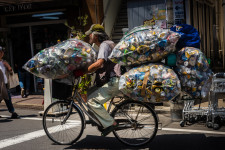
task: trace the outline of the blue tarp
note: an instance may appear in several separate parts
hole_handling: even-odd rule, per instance
[[[176,45],[177,49],[179,50],[183,48],[184,47],[191,47],[200,48],[200,39],[198,31],[192,26],[187,24],[177,24],[170,28],[171,31],[178,32],[181,36],[179,40]]]

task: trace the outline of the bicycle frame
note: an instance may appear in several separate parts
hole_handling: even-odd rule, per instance
[[[50,139],[58,144],[71,144],[77,141],[83,135],[83,131],[86,127],[86,124],[90,124],[93,126],[97,126],[97,129],[101,132],[103,136],[107,135],[106,131],[97,117],[96,119],[97,114],[86,102],[80,93],[79,85],[81,78],[73,78],[76,80],[72,80],[72,97],[68,98],[57,101],[49,105],[45,111],[43,117],[43,124],[44,130]],[[107,109],[108,113],[110,113],[114,119],[116,121],[117,125],[113,132],[116,138],[123,143],[127,145],[133,146],[137,146],[146,144],[150,142],[155,136],[157,132],[158,128],[158,118],[154,110],[152,109],[150,104],[146,102],[136,101],[129,97],[125,95],[117,95],[115,100],[115,97],[111,98],[110,102]],[[85,118],[85,113],[91,121],[87,122]],[[142,134],[143,131],[145,132],[145,130],[150,130],[150,132],[146,134]],[[74,119],[74,120],[78,122],[74,123],[70,121]],[[125,130],[126,134],[124,137],[124,131],[120,130]],[[131,141],[130,139],[134,139],[136,142]],[[54,127],[54,132],[52,132],[52,127]],[[71,133],[67,130],[71,129]],[[116,107],[111,107],[114,105]],[[142,131],[137,131],[141,129]],[[146,129],[142,129],[146,127]],[[72,128],[76,128],[73,130]],[[71,120],[68,119],[71,118]]]
[[[73,92],[72,96],[73,102],[72,100],[70,106],[75,105],[77,107],[89,117],[99,126],[102,126],[100,122],[91,115],[88,111],[88,110],[95,115],[97,114],[86,104],[86,103],[81,96],[78,91],[78,85],[80,81],[80,77],[77,82],[77,83],[72,84],[74,85],[73,88]],[[113,97],[110,101],[110,103],[108,107],[107,112],[110,112],[110,110],[112,106],[112,105],[116,106],[113,102],[114,98]],[[70,110],[69,110],[67,115],[64,120],[63,123],[67,122],[66,121],[69,117],[72,110],[72,107],[70,107]],[[73,101],[75,100],[77,101],[79,105],[78,105]],[[86,123],[85,117],[84,115],[85,125]]]
[[[102,127],[101,123],[91,115],[88,111],[88,110],[95,115],[97,115],[96,112],[93,111],[87,104],[83,99],[79,93],[78,90],[78,85],[80,81],[80,77],[77,81],[77,83],[73,83],[74,86],[73,87],[72,100],[70,106],[75,105],[75,107],[77,107],[82,112],[83,112],[95,122],[98,126]],[[111,108],[113,104],[116,108],[116,104],[112,101],[114,101],[114,96],[110,101],[108,108],[107,107],[107,112],[109,113],[111,109]],[[70,111],[69,109],[68,113],[62,123],[65,123],[68,118],[69,118],[70,114],[72,111],[72,107],[70,107]],[[85,124],[86,126],[86,120],[84,114],[82,113],[84,118]],[[121,100],[119,101],[121,101],[123,97],[124,99],[123,95],[122,97],[118,96]],[[79,105],[78,105],[73,101],[75,100],[77,101]],[[129,122],[131,118],[125,114],[129,120]],[[138,117],[138,116],[139,115],[135,116]],[[158,119],[158,116],[157,117]]]

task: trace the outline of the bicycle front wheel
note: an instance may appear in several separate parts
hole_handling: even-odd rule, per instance
[[[83,132],[84,128],[84,119],[79,109],[73,105],[71,110],[71,101],[65,101],[61,100],[53,103],[48,106],[44,113],[43,118],[43,126],[44,130],[49,138],[54,142],[58,144],[64,144],[62,145],[71,144],[77,141],[81,136]]]
[[[157,132],[158,128],[158,120],[154,111],[151,107],[142,102],[138,101],[128,100],[126,100],[120,104],[113,110],[112,115],[117,123],[119,123],[119,125],[117,129],[113,131],[114,134],[117,139],[123,143],[130,146],[141,146],[146,144],[152,141],[154,138]]]

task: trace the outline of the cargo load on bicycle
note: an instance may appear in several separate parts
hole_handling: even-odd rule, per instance
[[[46,48],[38,53],[32,58],[24,65],[24,69],[38,77],[49,79],[55,79],[60,78],[71,73],[72,72],[76,70],[88,68],[87,67],[96,61],[96,53],[94,49],[87,43],[83,41],[73,38],[74,39],[69,39],[62,42],[56,45]]]
[[[151,64],[140,66],[142,67],[137,67],[130,70],[124,74],[120,77],[119,85],[119,89],[126,95],[132,98],[133,99],[142,101],[147,100],[151,102],[159,102],[163,100],[170,100],[174,98],[179,94],[181,90],[180,81],[178,77],[174,71],[168,67],[162,64],[150,63]]]
[[[177,90],[166,90],[161,93],[159,92],[145,90],[146,94],[141,93],[141,89],[143,89],[143,78],[146,73],[135,68],[129,71],[122,76],[120,80],[120,89],[127,95],[135,99],[143,100],[146,99],[153,101],[170,100],[174,98],[174,96],[179,94],[179,90],[184,92],[189,95],[193,98],[204,98],[208,94],[211,84],[211,79],[213,74],[209,67],[209,65],[206,58],[200,49],[194,47],[199,47],[200,43],[200,39],[197,30],[189,25],[183,24],[181,25],[175,25],[172,27],[170,32],[164,32],[167,30],[161,29],[152,29],[149,27],[137,27],[130,31],[127,35],[123,37],[119,44],[115,47],[110,57],[112,61],[113,61],[125,66],[142,64],[148,61],[155,63],[150,65],[160,68],[158,72],[162,71],[166,72],[169,66],[176,78],[176,79],[181,81],[181,89],[179,85]],[[150,85],[158,84],[163,85],[162,81],[157,81],[160,79],[149,77],[148,81]],[[159,67],[155,62],[160,63],[162,59],[166,59],[165,63],[164,67]],[[150,43],[151,46],[146,46],[144,51],[139,51],[145,43]],[[174,85],[170,83],[170,87],[176,88],[177,85]],[[162,48],[161,45],[163,41],[167,43]],[[147,68],[150,66],[146,65],[138,68]],[[150,59],[153,56],[157,56],[156,59]],[[150,74],[156,71],[150,69]],[[157,48],[152,50],[151,47]],[[167,81],[171,78],[171,74],[170,76]],[[132,46],[137,45],[136,48]],[[194,46],[192,47],[186,47],[188,46]],[[149,56],[148,60],[146,56]],[[165,65],[169,65],[167,68]],[[160,80],[163,80],[162,76]],[[141,79],[139,79],[139,75]],[[127,78],[130,77],[131,79]],[[163,92],[168,91],[165,93]]]
[[[167,29],[163,29],[159,28],[153,29],[149,26],[141,26],[135,28],[126,34],[115,47],[109,57],[114,63],[117,63],[124,66],[137,65],[138,65],[149,62],[156,62],[160,61],[164,58],[170,53],[174,52],[176,44],[180,37],[178,33],[171,31]]]
[[[198,98],[204,98],[209,92],[211,86],[211,82],[213,74],[210,68],[207,60],[203,53],[202,53],[200,49],[192,47],[186,47],[177,52],[177,59],[176,72],[177,72],[181,82],[182,90],[189,94],[193,98],[197,99]]]

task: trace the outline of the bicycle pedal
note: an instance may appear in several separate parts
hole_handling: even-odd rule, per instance
[[[104,128],[100,126],[96,125],[98,130],[101,132],[105,131],[104,130]]]

